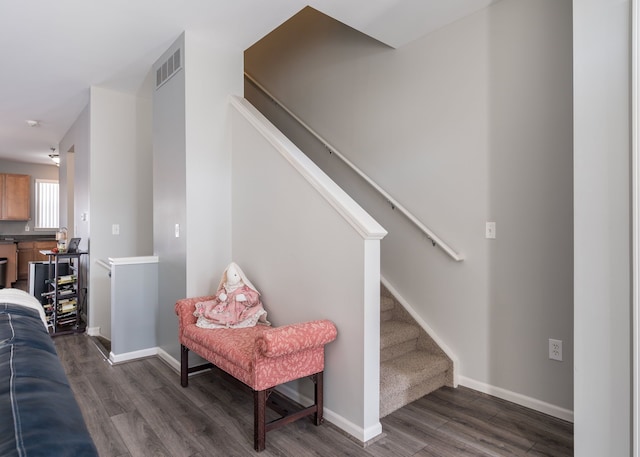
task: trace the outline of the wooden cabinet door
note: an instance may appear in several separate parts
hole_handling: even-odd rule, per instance
[[[18,280],[28,280],[29,262],[34,260],[34,242],[18,242],[18,253],[17,276]]]
[[[2,219],[7,220],[30,220],[30,195],[31,179],[29,175],[5,174],[4,179]]]
[[[4,214],[5,208],[5,187],[6,175],[4,174],[0,174],[0,220],[4,220],[5,218]]]
[[[33,258],[34,261],[48,261],[49,257],[40,253],[41,250],[51,250],[57,246],[57,241],[54,240],[50,241],[38,241],[34,243]]]
[[[0,257],[4,257],[8,259],[7,265],[7,269],[5,281],[5,287],[9,288],[17,279],[17,258],[16,243],[0,243]]]

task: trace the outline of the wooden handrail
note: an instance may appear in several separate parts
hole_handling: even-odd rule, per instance
[[[339,158],[379,193],[388,201],[392,208],[399,211],[417,227],[424,233],[434,246],[438,246],[446,252],[450,257],[456,261],[461,261],[465,258],[458,253],[426,226],[367,175],[314,130],[282,103],[254,78],[245,71],[244,76],[255,86],[301,125],[328,149],[330,153],[334,154]]]

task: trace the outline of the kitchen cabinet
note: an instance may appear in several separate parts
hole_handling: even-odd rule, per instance
[[[5,287],[9,288],[13,283],[17,281],[17,253],[16,244],[12,242],[0,242],[0,257],[7,258],[7,269],[5,281]]]
[[[31,178],[29,175],[10,174],[0,174],[0,220],[7,220],[26,221],[30,219],[30,200]]]
[[[34,261],[44,261],[49,260],[47,256],[40,253],[41,250],[51,250],[57,246],[57,242],[54,240],[46,240],[42,241],[20,241],[17,245],[18,254],[17,255],[17,276],[18,280],[27,280],[29,271],[29,262]]]

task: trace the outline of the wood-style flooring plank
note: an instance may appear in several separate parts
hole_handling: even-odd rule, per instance
[[[305,457],[345,456],[356,457],[366,457],[371,456],[366,450],[330,426],[315,426],[310,420],[302,419],[267,434],[267,447],[272,446],[281,450],[285,455]]]
[[[173,457],[164,444],[164,440],[159,437],[138,411],[134,411],[111,417],[112,421],[126,445],[132,455],[144,457]]]
[[[570,457],[573,453],[573,428],[571,424],[485,394],[462,387],[455,389],[445,387],[404,407],[382,419],[383,437],[366,447],[361,446],[329,423],[316,427],[306,418],[268,433],[266,450],[258,455],[253,449],[253,397],[247,389],[217,370],[208,370],[190,377],[188,388],[181,388],[179,374],[159,358],[149,358],[111,366],[86,335],[64,335],[54,339],[61,360],[101,457],[169,456],[174,457],[241,457],[259,455],[263,457],[318,457],[323,456],[376,457],[436,457],[539,456]]]
[[[557,419],[543,414],[532,415],[517,409],[505,408],[506,409],[489,420],[493,426],[511,431],[525,437],[530,440],[536,442],[544,441],[551,445],[560,448],[573,449],[573,428],[568,426],[566,422]]]
[[[490,457],[492,454],[485,453],[473,446],[468,446],[462,442],[440,434],[435,433],[420,451],[413,455],[412,457]],[[505,456],[512,454],[503,454]]]
[[[547,457],[573,457],[573,446],[564,446],[546,442],[539,442],[534,445],[532,449],[531,448],[526,456]]]
[[[133,398],[138,393],[128,393],[126,383],[120,375],[120,371],[108,365],[96,370],[88,372],[84,378],[89,382],[101,401],[109,417],[133,411],[134,407],[133,402]]]
[[[128,453],[128,449],[117,430],[112,423],[105,407],[88,380],[82,379],[76,379],[72,384],[72,389],[80,407],[88,430],[101,457],[113,457],[126,456]]]
[[[253,441],[242,435],[232,428],[224,427],[217,424],[211,421],[210,417],[200,412],[195,414],[176,418],[176,430],[183,436],[188,437],[189,441],[198,452],[194,455],[212,456],[237,457],[251,455],[253,448]]]
[[[480,426],[486,422],[475,420],[476,421],[469,420],[461,423],[457,420],[453,420],[441,427],[438,431],[452,439],[462,442],[469,449],[475,449],[485,454],[496,457],[507,456],[524,456],[534,444],[526,442],[523,444],[518,443],[516,439],[501,430],[489,427],[489,428]]]
[[[172,456],[179,457],[188,457],[202,450],[191,438],[179,425],[184,414],[184,408],[175,408],[174,412],[166,408],[159,407],[159,402],[165,402],[162,398],[165,392],[163,389],[156,389],[141,392],[139,396],[134,399],[135,407],[136,412],[142,417],[157,436],[162,438],[162,442]]]

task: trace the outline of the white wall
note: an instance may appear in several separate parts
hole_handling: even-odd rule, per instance
[[[159,302],[157,331],[158,345],[178,359],[179,347],[177,340],[177,321],[172,308],[178,298],[186,297],[186,239],[184,235],[186,227],[185,113],[184,69],[177,73],[161,87],[153,92],[153,245],[154,255],[159,256],[158,273],[158,296]],[[158,60],[154,66],[153,71],[180,47],[184,47],[184,39],[182,35]],[[183,235],[179,238],[175,237],[175,223],[182,227]]]
[[[573,397],[573,223],[572,52],[571,1],[542,1],[516,0],[499,3],[489,10],[489,60],[488,165],[489,203],[488,220],[497,220],[499,237],[489,250],[489,369],[487,383],[570,410]],[[563,340],[563,362],[548,360],[548,338]]]
[[[59,143],[59,151],[61,160],[60,167],[60,191],[61,203],[69,201],[68,193],[72,190],[67,181],[69,153],[70,149],[74,151],[73,162],[73,188],[74,214],[79,215],[83,213],[87,215],[86,220],[82,221],[77,219],[73,231],[74,236],[81,237],[81,249],[85,250],[90,249],[90,222],[90,163],[91,159],[90,138],[90,108],[89,103],[82,111],[71,127]],[[88,320],[87,324],[89,329],[97,328],[96,317],[100,315],[100,311],[93,312],[90,294],[87,293],[85,307]],[[108,297],[109,282],[105,275],[101,282],[94,279],[94,285],[88,290],[93,290],[96,297],[103,297],[106,291]],[[85,288],[88,284],[88,275],[91,255],[81,257],[83,275],[81,279]],[[61,204],[60,225],[67,227],[72,222],[68,220],[69,209],[64,210]]]
[[[382,242],[382,274],[408,300],[460,359],[460,382],[565,418],[572,418],[572,234],[571,3],[567,0],[504,0],[494,5],[394,51],[308,9],[245,52],[246,70],[441,237],[466,257],[463,263],[454,263],[427,240],[316,143],[298,132],[286,120],[276,123],[389,230],[389,235]],[[564,340],[564,363],[548,360],[547,342],[550,337]],[[496,220],[498,237],[494,242],[484,239],[484,223]],[[259,107],[270,112],[274,104],[262,102],[249,89],[246,96]]]
[[[69,188],[67,181],[68,171],[69,150],[73,150],[73,168],[74,172],[73,176],[74,208],[73,213],[77,216],[73,230],[75,236],[82,238],[82,249],[88,249],[90,229],[89,207],[90,179],[90,110],[88,104],[59,143],[59,151],[61,160],[60,167],[60,190],[61,202],[60,225],[69,228],[70,221],[68,219],[69,209],[64,209],[64,203],[71,201],[68,194]],[[88,214],[86,220],[82,221],[79,216],[84,213]]]
[[[152,249],[151,234],[151,152],[149,79],[141,86],[139,94],[128,94],[93,86],[90,92],[90,102],[60,143],[63,175],[61,185],[66,186],[66,163],[68,151],[74,150],[74,212],[76,216],[75,235],[82,238],[81,249],[89,249],[89,258],[84,260],[88,289],[88,328],[110,337],[110,320],[109,281],[100,269],[92,270],[92,263],[99,259],[150,254]],[[112,224],[120,224],[120,235],[112,235]],[[81,220],[81,214],[86,214],[86,221]]]
[[[289,141],[248,104],[236,103],[233,115],[232,219],[233,233],[233,257],[260,292],[269,320],[276,326],[318,319],[331,319],[338,329],[338,339],[326,347],[325,376],[325,417],[364,443],[381,433],[379,418],[379,302],[380,298],[379,239],[385,234],[384,229],[365,213]],[[254,126],[259,123],[265,135]],[[358,224],[352,225],[349,220],[357,220]]]
[[[574,451],[576,456],[631,456],[631,323],[630,168],[630,14],[631,2],[615,0],[574,1],[574,90],[575,262],[575,408]]]
[[[228,111],[228,96],[242,94],[242,79],[243,57],[241,49],[219,46],[217,41],[204,34],[188,31],[185,35],[186,74],[185,79],[186,105],[185,113],[186,133],[186,165],[187,257],[187,295],[191,296],[214,291],[218,284],[219,276],[231,260],[231,174],[230,170],[231,164]]]
[[[204,295],[214,290],[221,274],[231,260],[231,202],[230,153],[228,115],[228,95],[242,93],[242,51],[229,46],[221,46],[207,34],[186,31],[155,64],[154,69],[179,47],[183,47],[183,68],[154,93],[153,123],[154,176],[154,253],[159,256],[159,320],[158,324],[159,346],[174,358],[179,358],[179,345],[177,341],[177,322],[174,311],[175,300],[189,296]],[[175,238],[175,223],[180,225],[180,238]]]
[[[141,98],[134,94],[128,94],[93,86],[90,95],[90,203],[92,220],[90,234],[91,243],[90,256],[91,261],[113,257],[147,255],[151,253],[151,206],[149,201],[151,185],[149,169],[151,165],[150,109],[149,96]],[[104,275],[101,271],[89,269],[89,293],[92,315],[90,327],[100,327],[101,334],[110,337],[110,303],[106,295],[100,293],[100,286],[104,281]],[[119,235],[114,235],[111,229],[115,223],[119,226]]]

